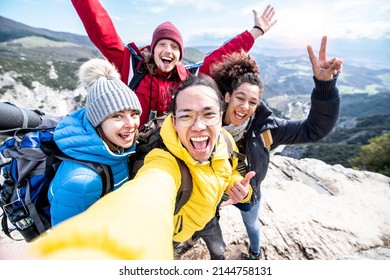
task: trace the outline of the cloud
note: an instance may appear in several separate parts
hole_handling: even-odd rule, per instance
[[[202,0],[192,1],[194,0],[164,0],[160,1],[150,0],[149,1],[145,1],[145,4],[150,5],[151,9],[157,9],[158,5],[161,9],[166,10],[174,8],[175,9],[188,9],[202,11],[212,11],[224,9],[228,6],[222,2],[218,1]]]
[[[160,14],[166,11],[169,8],[162,6],[158,6],[160,7],[152,7],[148,10],[154,14]]]

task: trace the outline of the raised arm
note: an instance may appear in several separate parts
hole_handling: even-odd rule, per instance
[[[109,61],[115,65],[120,72],[122,68],[124,50],[124,45],[121,39],[117,33],[113,23],[107,12],[98,0],[72,0],[72,3],[81,20],[90,39],[93,43]]]
[[[268,5],[261,16],[259,18],[257,12],[253,10],[254,18],[254,26],[258,26],[252,28],[250,32],[246,31],[238,35],[207,55],[204,60],[202,65],[200,67],[199,71],[206,74],[210,74],[210,66],[217,61],[221,61],[223,55],[229,54],[235,52],[239,52],[243,49],[247,53],[252,48],[256,39],[267,32],[271,27],[275,25],[277,21],[273,19],[275,14],[274,8]]]
[[[256,10],[252,10],[252,11],[254,15],[254,26],[252,30],[250,32],[254,38],[255,40],[259,37],[263,35],[276,24],[277,20],[273,20],[273,18],[275,14],[274,8],[269,5],[268,5],[261,16],[260,18]]]
[[[338,74],[342,72],[343,61],[337,57],[327,61],[326,52],[327,42],[327,38],[325,35],[322,39],[318,58],[314,53],[313,49],[309,44],[307,48],[312,66],[314,82],[315,86],[311,95],[311,107],[307,118],[303,120],[293,120],[279,119],[275,120],[278,127],[272,130],[272,134],[275,146],[282,144],[297,144],[317,142],[329,134],[336,124],[339,115],[340,105],[340,100],[339,91],[336,85]]]

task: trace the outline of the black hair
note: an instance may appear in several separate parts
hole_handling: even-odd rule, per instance
[[[173,95],[173,99],[171,103],[171,106],[170,111],[175,115],[176,108],[177,103],[176,105],[177,96],[188,87],[200,85],[204,86],[209,87],[216,93],[216,98],[220,108],[220,111],[223,112],[225,108],[225,103],[223,97],[217,84],[211,77],[205,74],[200,73],[199,75],[194,75],[192,74],[188,76],[187,77],[183,82],[176,90]]]

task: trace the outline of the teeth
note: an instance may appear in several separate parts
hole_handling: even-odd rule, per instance
[[[240,113],[236,111],[234,113],[236,118],[241,120],[242,119],[246,116],[246,114]]]
[[[206,136],[204,137],[194,137],[190,139],[195,142],[207,141],[208,139],[208,137]]]
[[[172,61],[172,59],[168,57],[161,57],[161,59],[169,61]]]
[[[124,136],[128,136],[134,132],[132,131],[125,133],[120,133],[120,135]]]

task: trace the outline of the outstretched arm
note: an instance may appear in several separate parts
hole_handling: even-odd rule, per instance
[[[250,32],[254,38],[255,40],[259,37],[263,35],[276,24],[277,20],[276,19],[272,20],[275,14],[274,8],[269,5],[268,5],[261,16],[260,18],[256,10],[252,10],[252,11],[254,15],[254,26],[252,30]]]
[[[343,61],[338,58],[332,58],[331,60],[327,60],[326,56],[327,36],[323,36],[319,53],[318,59],[314,53],[313,48],[308,44],[307,48],[310,59],[312,65],[313,73],[316,79],[323,81],[327,81],[333,79],[337,74],[342,72]]]

